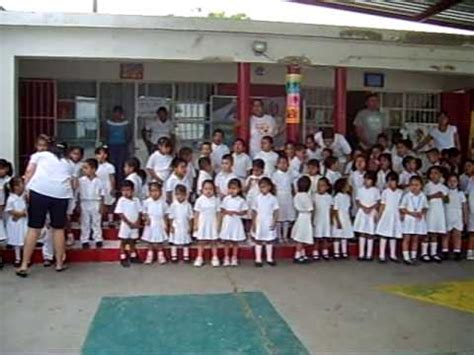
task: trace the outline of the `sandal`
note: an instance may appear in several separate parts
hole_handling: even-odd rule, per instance
[[[55,271],[58,272],[62,272],[68,269],[68,266],[66,265],[64,265],[60,268],[56,268]]]
[[[28,277],[28,274],[26,270],[18,270],[14,273],[16,273],[16,275],[22,278],[24,278]]]

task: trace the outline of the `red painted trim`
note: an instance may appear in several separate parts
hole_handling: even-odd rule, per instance
[[[239,124],[238,133],[239,137],[247,141],[249,140],[250,132],[249,122],[250,114],[250,63],[238,63],[237,102],[238,120]]]
[[[346,134],[347,130],[347,118],[346,120],[347,112],[346,106],[347,104],[347,69],[342,67],[337,67],[334,72],[335,86],[335,102],[334,125],[336,133]]]
[[[463,155],[467,155],[469,141],[471,113],[471,95],[469,91],[463,92],[447,92],[441,94],[441,107],[443,111],[446,111],[452,123],[457,126]]]

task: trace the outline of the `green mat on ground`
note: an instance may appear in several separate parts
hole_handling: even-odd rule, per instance
[[[103,297],[82,348],[82,354],[87,355],[116,354],[246,354],[308,354],[308,352],[274,308],[262,292],[246,292],[242,293],[200,295],[117,297]]]

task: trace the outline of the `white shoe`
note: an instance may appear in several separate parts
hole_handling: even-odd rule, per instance
[[[159,252],[158,255],[158,263],[161,265],[166,264],[167,260],[163,252]]]
[[[68,234],[67,237],[66,242],[66,246],[73,246],[75,243],[74,235],[72,234]]]
[[[194,262],[194,266],[197,267],[202,267],[204,263],[204,262],[202,257],[196,257],[195,261]]]
[[[219,267],[220,265],[219,259],[217,257],[213,257],[211,261],[211,265],[214,267]]]
[[[231,260],[231,266],[235,267],[239,265],[239,263],[237,257],[233,257]]]
[[[229,258],[227,257],[225,257],[223,262],[223,266],[226,267],[231,266],[231,263]]]
[[[144,264],[148,264],[148,265],[153,263],[154,259],[154,255],[153,251],[149,250],[147,253],[146,260],[145,258]]]

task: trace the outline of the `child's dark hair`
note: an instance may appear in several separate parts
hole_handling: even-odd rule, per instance
[[[423,184],[423,180],[419,175],[415,175],[411,177],[410,176],[409,182],[410,184],[415,181],[418,181],[422,186]]]
[[[344,193],[343,189],[347,186],[348,182],[347,178],[339,178],[334,184],[334,190],[336,194],[339,193]]]
[[[122,183],[121,187],[122,189],[125,188],[129,188],[133,190],[135,189],[134,183],[132,181],[128,180],[124,180]]]
[[[239,189],[239,191],[238,195],[242,197],[243,197],[242,186],[242,184],[240,180],[235,178],[231,179],[230,180],[228,183],[228,188],[235,187]]]
[[[278,155],[277,164],[282,160],[287,162],[288,164],[289,160],[288,157],[284,154],[280,154]]]
[[[172,142],[170,138],[166,137],[160,137],[157,143],[157,147],[167,147],[172,148]]]
[[[212,148],[212,143],[207,141],[205,143],[204,141],[201,145],[201,149],[203,146],[208,146]]]
[[[6,171],[6,176],[12,176],[13,172],[13,167],[11,163],[5,159],[0,159],[0,168],[5,169]]]
[[[200,170],[204,170],[207,167],[212,165],[211,160],[207,157],[202,157],[198,159],[198,166]]]
[[[332,191],[332,186],[328,178],[324,177],[323,177],[318,180],[318,185],[321,182],[327,183],[326,184],[328,187],[327,193],[331,193]]]
[[[113,113],[119,113],[123,114],[124,112],[123,107],[119,105],[115,105],[112,110]]]
[[[95,150],[95,154],[97,155],[98,154],[105,153],[108,157],[109,153],[109,150],[107,145],[103,145],[99,147],[98,146]]]
[[[448,175],[447,173],[446,180],[446,185],[448,185],[448,182],[450,178],[454,177],[456,178],[458,183],[457,190],[460,190],[459,180],[459,176],[457,174],[453,173],[449,173]]]
[[[8,192],[10,193],[14,193],[15,188],[24,182],[22,178],[17,176],[11,178],[8,184]]]
[[[300,144],[296,144],[295,147],[295,152],[307,151],[306,150],[306,146],[304,144],[298,143]]]
[[[192,156],[193,152],[192,148],[188,147],[183,147],[179,149],[178,155],[181,159],[185,160],[185,156],[186,157],[190,155]]]
[[[273,137],[269,136],[265,136],[261,138],[261,141],[267,140],[272,146],[274,142]]]
[[[385,180],[388,184],[389,181],[396,181],[398,184],[399,179],[399,175],[395,172],[392,171],[388,173],[385,179]]]
[[[402,166],[406,169],[407,169],[408,164],[412,162],[413,161],[415,161],[415,158],[412,156],[407,156],[403,158],[402,162]]]
[[[421,169],[423,165],[423,163],[421,159],[419,158],[415,158],[416,166],[417,171],[421,170]]]
[[[252,168],[259,168],[263,170],[265,166],[265,163],[263,159],[256,159],[252,161]]]
[[[86,164],[93,169],[96,170],[98,169],[98,163],[97,159],[93,158],[89,158],[84,161],[85,165]]]
[[[389,163],[389,168],[391,171],[392,167],[392,157],[390,153],[383,153],[379,156],[379,160],[384,159],[388,161]]]
[[[147,178],[147,174],[145,170],[144,169],[140,169],[137,171],[137,175],[141,178],[142,182],[143,185],[145,183]]]
[[[305,176],[301,176],[297,181],[297,191],[300,192],[305,192],[307,193],[310,189],[311,185],[311,181],[309,177]]]
[[[367,180],[371,180],[373,184],[374,186],[376,182],[377,177],[376,179],[376,174],[374,172],[370,171],[369,171],[364,174],[364,180],[367,179]]]
[[[204,180],[202,184],[202,188],[204,188],[205,185],[210,184],[212,187],[215,195],[216,189],[216,188],[213,180],[207,179],[208,180]]]
[[[161,193],[162,189],[162,185],[161,183],[156,181],[151,181],[153,182],[148,183],[148,187],[149,191],[152,187],[154,187],[160,190]]]
[[[338,158],[337,158],[333,156],[328,156],[324,161],[324,166],[326,169],[330,169],[332,166],[338,162]]]
[[[371,148],[371,150],[370,148],[371,153],[376,149],[381,150],[379,151],[383,151],[383,146],[379,144],[374,144]]]
[[[367,156],[364,154],[357,154],[359,155],[355,155],[353,159],[353,162],[351,170],[354,171],[358,170],[357,169],[355,162],[360,158],[365,160],[364,161],[367,163]]]
[[[222,134],[220,135],[225,136],[224,131],[221,129],[215,129],[213,132],[212,136],[215,136],[217,134]]]
[[[187,165],[187,163],[184,159],[177,157],[176,157],[172,160],[171,165],[172,169],[176,169],[178,166],[182,164]]]
[[[78,150],[81,156],[85,155],[84,154],[84,148],[80,146],[70,146],[68,150],[68,154],[69,154],[74,151]]]
[[[333,150],[329,148],[324,148],[322,151],[322,153],[328,153],[329,156],[333,156]]]
[[[445,173],[444,169],[443,169],[439,166],[432,166],[427,170],[426,175],[430,180],[430,177],[433,171],[438,171],[442,177]]]
[[[310,166],[312,166],[317,167],[319,170],[320,165],[319,161],[316,159],[310,159],[307,163],[308,168]]]
[[[130,158],[126,160],[124,164],[125,165],[131,168],[132,168],[133,172],[137,173],[140,168],[140,163],[138,159],[136,158]]]
[[[305,140],[311,139],[314,143],[315,142],[314,135],[310,134],[307,134],[305,138]]]
[[[234,161],[233,156],[230,154],[226,154],[222,156],[222,160],[221,161],[227,160],[226,161],[230,162],[231,165],[233,165]]]
[[[270,193],[274,195],[276,194],[275,186],[270,178],[266,177],[263,177],[263,178],[259,180],[258,185],[260,186],[265,184],[270,186]]]
[[[245,140],[241,138],[237,138],[234,140],[234,144],[238,142],[240,142],[245,148],[247,145],[247,144]]]
[[[187,189],[186,186],[182,185],[183,184],[178,184],[175,188],[175,194],[179,194],[180,193],[185,194],[187,193]]]

